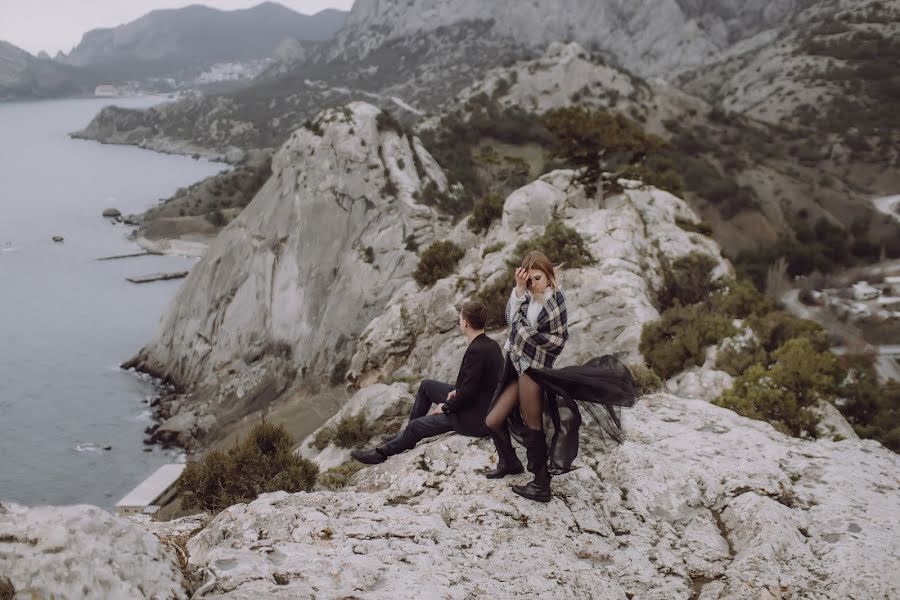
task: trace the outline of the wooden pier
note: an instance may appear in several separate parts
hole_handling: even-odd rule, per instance
[[[178,271],[180,272],[162,273],[158,273],[141,276],[127,277],[126,280],[132,283],[139,284],[153,282],[185,278],[189,272],[187,271]]]

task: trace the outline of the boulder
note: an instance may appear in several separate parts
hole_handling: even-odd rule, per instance
[[[107,208],[102,211],[102,216],[108,218],[117,218],[121,216],[121,212],[115,208]]]
[[[96,598],[130,600],[141,598],[152,599],[186,599],[185,581],[173,553],[160,544],[158,539],[134,523],[118,518],[99,508],[87,506],[47,507],[29,508],[14,504],[0,503],[0,574],[0,598]],[[14,589],[17,596],[3,595]]]

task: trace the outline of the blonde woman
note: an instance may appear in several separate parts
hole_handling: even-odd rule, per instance
[[[512,445],[512,437],[525,446],[529,471],[534,474],[534,479],[526,485],[511,486],[516,494],[535,501],[550,502],[551,467],[554,474],[568,472],[577,454],[581,418],[578,401],[601,405],[605,409],[597,413],[589,406],[585,406],[599,426],[597,432],[617,442],[621,441],[620,406],[632,406],[636,399],[632,375],[617,359],[608,355],[592,359],[583,365],[554,369],[553,365],[564,348],[569,337],[565,295],[557,282],[554,266],[545,254],[535,251],[528,253],[515,273],[516,284],[507,302],[506,317],[510,332],[504,348],[506,352],[505,366],[485,422],[498,452],[498,466],[484,475],[492,479],[522,473],[524,469]]]
[[[523,472],[523,468],[513,449],[507,420],[517,407],[526,427],[522,434],[522,441],[526,448],[529,465],[535,477],[532,482],[524,486],[513,486],[513,491],[524,497],[543,502],[550,501],[550,477],[547,465],[548,447],[543,428],[543,391],[530,372],[535,367],[550,368],[565,346],[568,336],[565,296],[557,284],[553,265],[543,253],[535,251],[528,253],[515,273],[516,284],[507,303],[506,318],[510,328],[508,338],[504,348],[507,352],[507,366],[501,379],[501,389],[495,399],[486,421],[499,455],[498,468],[486,474],[487,478],[498,478]]]

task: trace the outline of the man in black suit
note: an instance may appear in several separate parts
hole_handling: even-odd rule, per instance
[[[385,461],[388,457],[413,448],[420,440],[452,431],[468,436],[481,437],[490,434],[484,422],[504,364],[502,351],[499,344],[484,334],[487,312],[485,307],[481,302],[473,301],[464,304],[459,317],[459,325],[469,344],[462,361],[455,386],[432,380],[425,380],[419,386],[409,423],[403,431],[382,446],[366,450],[354,450],[351,454],[355,459],[366,464],[377,464]]]

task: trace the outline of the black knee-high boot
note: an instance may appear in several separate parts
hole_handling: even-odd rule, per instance
[[[525,470],[513,447],[508,427],[505,422],[500,432],[489,429],[489,433],[495,445],[498,455],[498,462],[496,468],[484,474],[489,479],[496,479],[511,475],[522,473]]]
[[[516,485],[512,486],[513,491],[517,494],[526,498],[541,502],[549,502],[551,498],[551,491],[550,487],[551,475],[549,474],[547,462],[548,448],[544,432],[540,430],[528,429],[523,438],[526,447],[529,466],[529,470],[534,474],[534,480],[526,485],[522,486]]]

